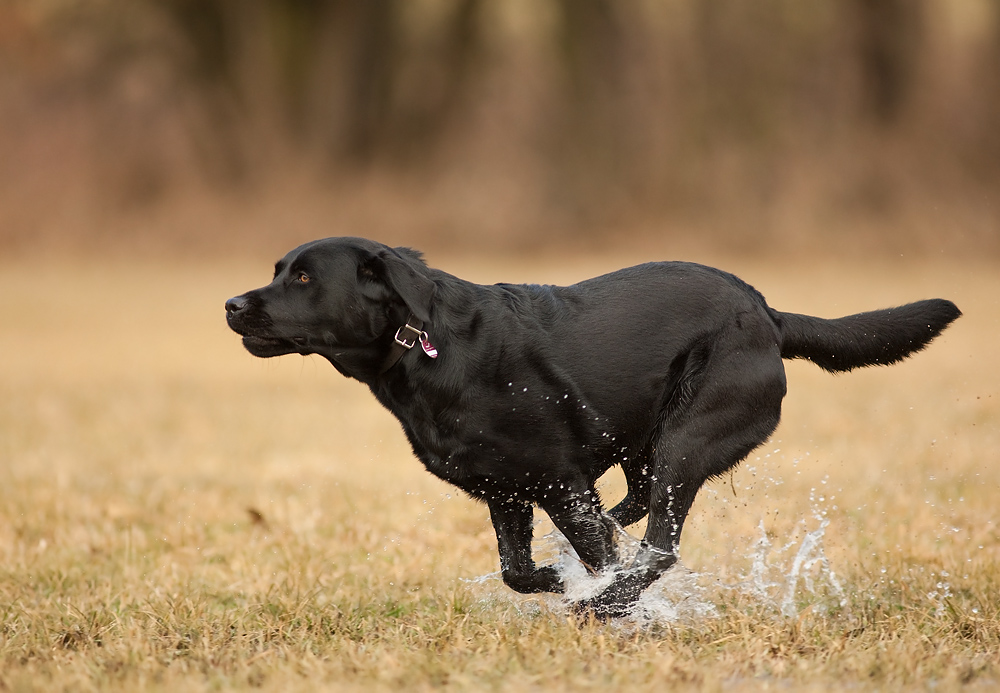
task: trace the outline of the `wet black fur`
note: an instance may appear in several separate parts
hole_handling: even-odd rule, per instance
[[[650,515],[641,553],[602,594],[577,606],[604,616],[624,613],[642,591],[677,560],[680,533],[696,493],[707,479],[725,473],[768,437],[777,425],[786,388],[782,358],[806,358],[831,371],[893,363],[924,347],[961,313],[952,302],[937,299],[831,320],[774,311],[757,291],[731,274],[687,262],[656,262],[628,268],[566,287],[530,285],[476,285],[425,265],[419,253],[358,238],[331,238],[302,245],[277,263],[272,283],[226,302],[227,320],[252,354],[263,357],[292,353],[323,355],[343,375],[360,380],[399,419],[415,453],[429,471],[487,504],[496,531],[504,581],[517,592],[561,592],[564,586],[553,568],[535,566],[531,556],[532,508],[544,509],[593,571],[617,565],[610,516],[625,526]],[[421,320],[440,357],[432,360],[416,346],[380,376],[396,332],[411,315]],[[594,486],[598,478],[615,464],[622,468],[629,486],[626,498],[606,514]]]

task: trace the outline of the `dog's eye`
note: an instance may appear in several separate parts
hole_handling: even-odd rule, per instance
[[[310,280],[310,276],[303,272],[300,272],[296,279],[297,282],[304,284],[308,283]]]

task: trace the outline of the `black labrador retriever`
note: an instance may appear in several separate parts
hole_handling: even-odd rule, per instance
[[[561,592],[564,586],[554,567],[535,567],[531,553],[533,507],[543,508],[591,571],[617,570],[609,588],[575,607],[604,617],[624,614],[650,584],[677,561],[682,526],[701,485],[735,466],[775,430],[786,388],[783,358],[805,358],[832,372],[898,361],[924,347],[962,313],[951,301],[936,299],[831,320],[775,311],[754,288],[727,272],[687,262],[655,262],[628,268],[566,287],[530,285],[476,285],[425,265],[419,252],[346,236],[315,241],[294,249],[276,264],[272,283],[226,301],[227,320],[252,355],[321,354],[343,375],[359,380],[399,419],[416,455],[429,471],[487,504],[497,535],[503,581],[518,593]],[[650,515],[641,550],[631,566],[618,565],[613,522],[628,526]],[[628,484],[627,496],[606,514],[594,483],[614,465],[621,466]]]

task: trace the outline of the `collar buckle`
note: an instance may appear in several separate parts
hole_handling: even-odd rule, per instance
[[[394,342],[407,350],[411,349],[415,346],[417,342],[424,334],[420,328],[412,326],[407,320],[407,323],[399,328],[396,333],[394,338]],[[400,336],[405,329],[414,334],[410,341],[407,341],[407,335]]]

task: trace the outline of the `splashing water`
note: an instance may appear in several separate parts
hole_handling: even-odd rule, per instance
[[[758,525],[760,534],[747,557],[752,560],[748,574],[729,584],[708,573],[697,573],[678,562],[643,593],[626,620],[642,624],[698,620],[717,616],[717,606],[712,600],[712,591],[736,591],[752,595],[761,605],[789,618],[798,616],[804,608],[826,610],[834,606],[846,606],[844,591],[825,554],[822,541],[830,521],[814,512],[818,526],[810,529],[807,519],[800,520],[796,536],[777,549],[768,538],[763,519]],[[539,553],[555,560],[547,561],[558,569],[567,590],[560,601],[564,605],[595,596],[612,582],[616,569],[609,569],[595,575],[588,572],[565,537],[555,529],[539,541]],[[641,542],[616,525],[616,547],[625,570],[631,565],[641,546]]]
[[[536,543],[536,556],[557,569],[566,587],[565,593],[560,597],[555,598],[553,606],[564,608],[574,602],[595,596],[610,585],[619,570],[629,571],[641,548],[641,542],[615,523],[615,543],[621,566],[612,567],[597,574],[590,573],[566,538],[554,528]],[[717,607],[707,598],[705,587],[701,584],[701,576],[678,562],[643,593],[625,620],[639,624],[666,623],[712,617]]]
[[[763,518],[758,525],[759,536],[745,556],[750,562],[747,574],[737,574],[735,580],[726,580],[708,573],[697,573],[678,562],[643,593],[627,617],[617,620],[623,624],[646,625],[696,621],[717,616],[720,593],[733,592],[752,596],[761,607],[785,618],[794,618],[807,609],[823,612],[847,605],[846,595],[824,552],[823,539],[830,522],[814,496],[812,514],[798,522],[794,531],[783,545],[775,547],[768,535]],[[519,612],[536,612],[546,607],[555,611],[565,610],[575,602],[597,595],[610,584],[618,570],[628,570],[641,548],[641,541],[615,524],[615,542],[621,565],[595,574],[589,572],[565,537],[554,527],[534,543],[533,552],[538,565],[554,565],[567,588],[563,595],[535,596],[521,599],[516,606]],[[500,583],[500,573],[496,572],[467,581],[474,584]],[[490,595],[489,602],[501,601],[500,592]]]
[[[740,557],[736,554],[722,558],[729,568],[718,573],[693,571],[679,561],[644,592],[627,617],[615,621],[627,626],[687,622],[716,617],[726,608],[727,594],[750,598],[764,612],[779,618],[796,618],[807,611],[820,613],[849,608],[849,597],[826,555],[824,544],[825,534],[830,524],[829,511],[838,509],[825,477],[809,493],[810,509],[786,535],[777,537],[768,530],[764,517],[757,523],[757,535],[742,558],[747,561],[743,570],[730,559]],[[574,602],[596,596],[612,582],[616,570],[628,570],[641,548],[641,541],[615,524],[615,542],[621,565],[595,575],[589,572],[565,537],[547,521],[542,520],[547,529],[536,527],[542,536],[533,543],[533,554],[538,565],[551,565],[557,569],[566,587],[565,595],[518,597],[503,587],[500,573],[496,572],[468,581],[483,586],[492,582],[489,601],[496,603],[514,603],[519,613],[536,612],[543,609],[564,613]],[[948,573],[943,571],[934,589],[925,595],[939,616],[945,611],[947,600],[952,596]],[[758,483],[763,482],[764,492],[785,482],[766,473],[766,455],[756,461],[764,468],[753,465],[748,469]]]
[[[516,596],[502,585],[501,571],[463,580],[481,589],[481,603],[488,605],[510,603],[520,614],[533,615],[545,609],[556,612],[566,611],[573,603],[597,595],[610,585],[618,570],[629,570],[618,565],[596,574],[589,572],[567,539],[553,526],[550,531],[534,542],[533,553],[538,565],[547,565],[555,567],[563,581],[566,589],[564,594]],[[616,619],[623,624],[645,625],[655,623],[669,623],[712,617],[716,612],[715,604],[710,601],[701,576],[678,563],[647,588],[625,619]],[[641,542],[614,523],[616,548],[622,565],[630,566],[641,548]]]
[[[797,527],[803,534],[801,540],[792,539],[779,549],[774,549],[767,535],[763,520],[758,525],[759,537],[748,556],[752,561],[750,573],[745,580],[733,586],[758,598],[762,603],[775,606],[784,617],[796,617],[800,612],[797,601],[808,593],[812,608],[827,609],[831,605],[823,602],[828,597],[835,599],[838,606],[846,606],[847,602],[843,589],[824,553],[822,542],[829,520],[823,517],[813,516],[819,523],[818,528],[808,531],[807,520],[801,520]],[[795,549],[790,562],[784,558]]]

